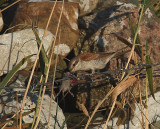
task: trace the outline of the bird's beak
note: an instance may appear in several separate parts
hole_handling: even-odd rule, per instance
[[[69,72],[74,72],[74,67],[69,69],[71,71]]]

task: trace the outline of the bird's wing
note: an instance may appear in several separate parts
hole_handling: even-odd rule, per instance
[[[94,60],[98,58],[99,56],[99,54],[97,53],[85,53],[81,55],[80,58],[81,60],[86,61]]]

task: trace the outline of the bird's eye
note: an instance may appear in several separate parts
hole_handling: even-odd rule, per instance
[[[73,64],[72,66],[74,67],[78,64],[78,60],[76,60]]]

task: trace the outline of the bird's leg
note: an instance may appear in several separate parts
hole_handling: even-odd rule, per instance
[[[95,75],[95,69],[92,69],[91,79],[93,83],[94,80],[92,79],[93,75],[94,73]]]
[[[56,99],[62,91],[63,90],[60,90],[55,97]]]
[[[92,69],[92,74],[95,74],[95,69]]]
[[[70,90],[68,91],[72,96],[73,98],[74,96],[74,95]]]

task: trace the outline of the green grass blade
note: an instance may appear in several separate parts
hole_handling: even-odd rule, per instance
[[[114,34],[117,38],[118,39],[129,47],[132,48],[132,43],[129,42],[129,41],[122,37],[116,34]],[[139,46],[135,46],[135,51],[138,55],[140,58],[142,54],[141,53],[141,47]]]
[[[58,123],[57,117],[58,113],[58,101],[57,103],[56,111],[55,118],[54,129],[56,129],[56,123]]]
[[[142,58],[142,49],[140,39],[138,33],[136,38],[135,45],[136,43],[135,49],[136,53]],[[132,37],[135,37],[136,33],[136,29],[138,25],[136,25],[134,20],[130,18],[129,21],[129,25],[131,32]],[[140,24],[140,23],[139,22],[139,24]]]
[[[28,56],[24,58],[11,70],[6,76],[0,84],[0,88],[1,86],[2,88],[6,86],[9,81],[13,76],[20,68],[27,60],[33,56],[34,55],[29,55],[31,56]],[[2,90],[3,89],[0,89],[0,93]]]
[[[155,100],[154,92],[153,81],[152,68],[153,67],[148,67],[147,66],[146,71],[148,82],[149,88],[152,96]],[[146,58],[146,64],[152,65],[150,64],[152,64],[151,61],[150,56],[148,54],[148,47],[146,42],[146,55],[147,53]]]
[[[137,0],[130,0],[133,4],[138,5],[139,5],[139,1]]]
[[[67,119],[63,121],[62,126],[61,125],[60,129],[64,129],[66,123],[69,118],[69,116]]]
[[[4,3],[8,1],[6,0],[0,0],[0,5],[4,4]]]
[[[144,4],[144,11],[145,13],[146,9],[151,7],[159,1],[157,0],[152,1],[150,0],[146,0],[142,3]]]
[[[48,60],[43,44],[39,55],[40,67],[41,71],[44,76],[46,76],[48,67],[48,64],[49,60]],[[35,35],[38,47],[39,49],[41,42],[41,41],[37,33],[35,28],[33,26],[33,31]]]
[[[40,99],[42,91],[42,89],[43,85],[41,85],[39,93],[37,102],[35,112],[33,119],[33,120],[32,124],[31,129],[33,129],[33,127],[34,127],[37,116],[39,104]]]

